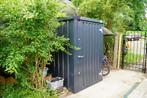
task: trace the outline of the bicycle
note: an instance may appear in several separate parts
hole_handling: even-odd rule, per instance
[[[110,64],[108,60],[107,56],[104,56],[103,61],[102,72],[102,76],[105,76],[109,74],[110,72],[110,65],[108,64]]]

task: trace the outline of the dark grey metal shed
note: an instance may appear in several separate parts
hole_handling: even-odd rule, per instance
[[[71,43],[75,46],[81,49],[79,50],[68,49],[71,53],[73,55],[68,55],[64,53],[59,53],[55,54],[54,68],[54,76],[60,76],[64,78],[64,85],[70,90],[74,93],[75,93],[88,87],[96,83],[101,80],[102,80],[102,77],[100,73],[101,72],[101,68],[103,55],[103,30],[102,32],[103,23],[100,21],[95,20],[87,18],[79,17],[75,16],[77,17],[62,18],[60,21],[62,25],[59,27],[58,31],[59,35],[63,35],[68,38],[69,38]]]

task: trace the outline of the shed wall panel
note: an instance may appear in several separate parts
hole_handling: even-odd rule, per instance
[[[58,32],[60,36],[63,35],[68,38],[70,39],[71,44],[77,47],[78,48],[80,48],[80,50],[69,49],[67,48],[72,54],[73,55],[68,55],[64,53],[58,53],[55,55],[54,68],[55,71],[54,72],[56,76],[61,76],[65,79],[64,83],[66,87],[70,89],[74,93],[82,90],[89,86],[94,84],[102,79],[100,74],[99,76],[100,71],[101,73],[101,69],[103,54],[103,35],[101,31],[99,30],[102,28],[103,24],[95,20],[84,18],[75,17],[73,18],[62,19],[62,25],[59,27]]]

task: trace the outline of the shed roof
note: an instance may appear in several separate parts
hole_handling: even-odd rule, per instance
[[[115,34],[113,33],[108,29],[104,27],[102,29],[105,37],[106,36],[113,36]]]

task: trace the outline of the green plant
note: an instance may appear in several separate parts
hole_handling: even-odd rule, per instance
[[[129,64],[138,64],[136,63],[141,62],[142,58],[143,60],[143,55],[139,54],[135,54],[131,52],[128,51],[124,58],[124,61],[126,65]]]
[[[43,76],[43,71],[47,62],[51,62],[52,60],[52,53],[55,52],[60,51],[69,52],[65,50],[64,46],[71,46],[69,43],[69,39],[64,38],[64,36],[57,36],[56,31],[57,27],[60,25],[58,22],[57,18],[61,15],[60,10],[60,4],[54,0],[1,0],[0,3],[0,67],[6,68],[5,69],[5,71],[16,74],[15,75],[15,79],[17,80],[17,85],[15,86],[22,87],[22,91],[24,88],[30,92],[35,92],[39,90],[37,89],[46,89],[42,76]],[[20,87],[18,91],[18,92],[22,93]]]
[[[147,25],[146,27],[147,22],[147,18],[145,18],[145,11],[147,0],[72,0],[72,1],[78,8],[78,13],[80,16],[84,16],[97,19],[99,20],[103,20],[104,22],[104,26],[113,32],[118,33],[123,33],[130,30],[132,31],[133,30],[138,31],[146,29]],[[108,55],[109,58],[112,58],[113,49],[114,45],[114,37],[110,38],[107,38],[103,40],[105,41],[104,48],[105,54]]]
[[[145,0],[135,0],[137,1],[131,0],[96,0],[72,0],[72,1],[78,8],[78,13],[79,15],[97,19],[102,20],[105,22],[105,26],[109,29],[114,31],[115,32],[122,33],[128,30],[143,30],[144,27],[146,27],[146,23],[145,10],[147,1]]]
[[[51,90],[48,89],[48,90],[44,88],[45,89],[33,90],[27,87],[22,87],[24,88],[20,87],[16,86],[18,85],[7,85],[5,88],[3,85],[3,91],[4,89],[2,96],[3,94],[3,98],[58,98],[57,93],[55,91]]]
[[[147,32],[145,31],[128,31],[124,34],[129,35],[133,34],[132,35],[138,34],[142,36],[143,37],[147,35]]]
[[[116,36],[104,36],[104,53],[112,63],[113,60],[113,56],[114,44],[114,37]]]

